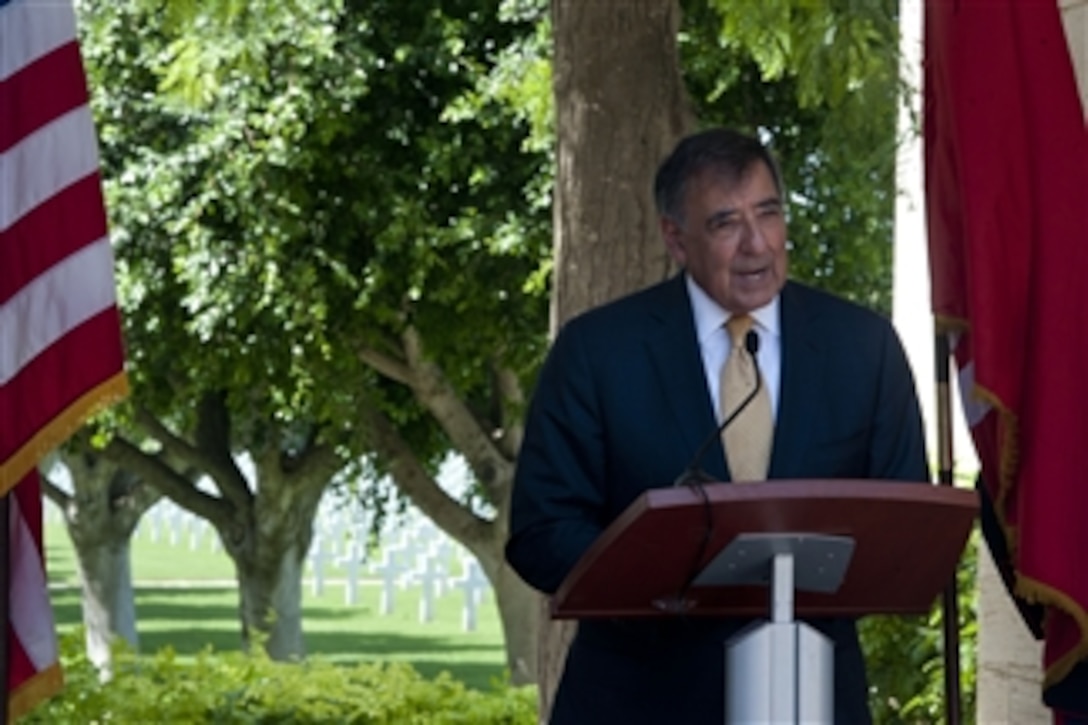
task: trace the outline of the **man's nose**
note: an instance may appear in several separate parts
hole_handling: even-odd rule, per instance
[[[767,242],[766,237],[757,217],[753,212],[745,215],[742,221],[741,236],[741,248],[748,253],[759,253],[766,249]]]

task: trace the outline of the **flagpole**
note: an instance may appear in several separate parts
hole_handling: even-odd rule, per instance
[[[962,711],[961,704],[959,620],[956,575],[942,593],[942,617],[946,724],[959,725]],[[950,348],[948,334],[938,330],[935,335],[935,360],[938,461],[938,484],[946,486],[953,486],[953,444],[950,399]]]
[[[0,608],[0,620],[3,624],[3,629],[0,633],[0,681],[4,692],[3,705],[0,709],[0,725],[7,725],[10,702],[10,695],[8,691],[10,659],[9,623],[10,619],[10,562],[11,556],[10,525],[10,507],[11,491],[0,496],[0,534],[4,543],[0,557]]]

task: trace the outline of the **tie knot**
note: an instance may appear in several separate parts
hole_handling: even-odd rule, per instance
[[[736,348],[745,348],[745,336],[752,329],[754,322],[753,318],[747,314],[733,315],[726,323],[726,328],[732,342]]]

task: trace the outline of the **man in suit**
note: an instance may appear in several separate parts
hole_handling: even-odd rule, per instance
[[[787,280],[787,235],[782,184],[774,158],[758,140],[726,129],[713,129],[683,139],[657,171],[654,191],[665,245],[684,272],[668,281],[590,311],[570,321],[558,334],[538,381],[517,466],[506,555],[513,568],[533,587],[552,594],[595,538],[645,489],[670,485],[690,463],[699,446],[739,401],[718,401],[724,385],[718,376],[734,348],[724,327],[730,318],[748,316],[759,339],[757,357],[768,396],[773,438],[763,469],[767,478],[857,478],[927,480],[927,466],[921,418],[912,377],[896,333],[885,319],[856,305]],[[554,724],[641,723],[720,723],[724,722],[725,641],[748,621],[675,617],[650,620],[587,620],[579,623],[552,711]],[[834,641],[835,717],[838,723],[869,723],[864,665],[853,619],[809,620]],[[726,449],[719,441],[698,463],[714,479],[730,481]]]

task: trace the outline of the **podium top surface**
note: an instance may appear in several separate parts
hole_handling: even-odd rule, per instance
[[[697,487],[649,489],[636,499],[603,533],[580,560],[552,599],[552,616],[558,618],[647,617],[670,615],[659,603],[676,599],[691,573],[708,565],[721,549],[742,533],[826,534],[853,538],[857,547],[840,589],[835,593],[796,592],[797,616],[857,616],[873,613],[925,614],[953,575],[978,510],[975,491],[931,484],[870,480],[813,480],[777,480],[745,484],[717,483],[704,484],[705,501]],[[687,616],[763,616],[768,612],[769,592],[764,586],[692,586],[685,595]]]

